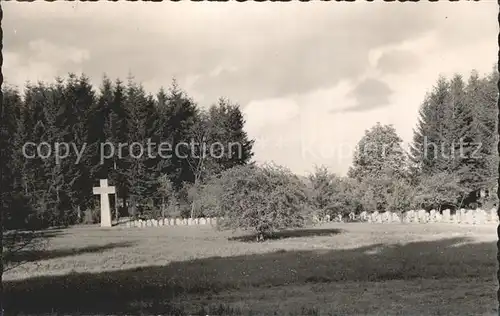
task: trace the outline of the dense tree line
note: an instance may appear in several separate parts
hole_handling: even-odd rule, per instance
[[[117,202],[125,212],[129,211],[136,215],[174,207],[177,212],[191,212],[191,207],[187,192],[198,182],[234,166],[247,164],[251,158],[253,141],[249,140],[243,128],[245,122],[238,106],[223,98],[209,108],[200,107],[173,82],[168,91],[162,89],[155,95],[146,92],[142,86],[130,78],[125,82],[104,77],[99,88],[94,88],[86,76],[70,74],[66,79],[56,78],[55,83],[26,84],[23,92],[11,87],[3,87],[7,142],[8,172],[3,182],[9,186],[2,188],[7,198],[4,226],[8,228],[25,227],[43,227],[78,223],[89,217],[97,220],[96,199],[91,189],[98,184],[98,180],[106,178],[117,188]],[[53,152],[57,143],[63,158],[56,160]],[[167,150],[160,156],[158,147],[162,142]],[[45,142],[51,146],[44,146],[24,146],[29,143],[39,145]],[[224,146],[210,146],[218,141]]]
[[[67,225],[83,221],[85,216],[95,217],[87,221],[97,220],[96,200],[91,191],[99,179],[106,178],[117,187],[118,204],[128,215],[167,216],[224,216],[223,227],[255,229],[260,236],[284,227],[303,225],[312,213],[319,216],[358,213],[365,211],[405,211],[411,208],[429,208],[491,207],[497,202],[494,194],[498,162],[496,128],[497,71],[482,78],[474,71],[467,80],[457,75],[449,79],[441,77],[422,102],[412,144],[407,151],[393,126],[377,124],[365,132],[354,153],[351,167],[346,177],[340,177],[319,166],[304,182],[284,168],[271,166],[258,167],[251,163],[253,141],[249,140],[244,130],[244,120],[238,106],[222,98],[210,108],[200,107],[180,89],[174,81],[168,90],[160,89],[156,95],[149,94],[131,78],[126,82],[104,78],[97,92],[85,76],[70,75],[51,84],[41,83],[26,86],[23,94],[13,88],[4,88],[5,116],[9,118],[6,127],[9,144],[7,154],[11,157],[5,182],[8,186],[6,223],[13,227]],[[26,142],[68,143],[73,145],[62,160],[24,157],[21,149]],[[171,150],[179,143],[195,143],[190,148],[184,147],[167,158],[141,153],[141,149],[152,148],[150,144],[169,144]],[[207,148],[216,141],[226,145],[219,146]],[[137,145],[119,148],[122,143]]]
[[[440,211],[447,207],[453,211],[459,208],[492,207],[498,202],[494,193],[498,163],[496,128],[496,105],[498,76],[496,72],[481,78],[474,71],[466,82],[457,75],[450,79],[440,78],[429,94],[425,96],[419,112],[419,119],[411,146],[406,149],[393,126],[378,123],[366,131],[355,150],[351,167],[346,177],[336,175],[323,166],[319,167],[305,179],[301,179],[288,170],[278,166],[259,166],[248,165],[230,169],[201,185],[195,197],[200,212],[208,216],[223,216],[220,228],[239,228],[254,231],[258,240],[270,236],[279,229],[303,226],[313,218],[334,218],[341,215],[343,219],[348,219],[361,212],[385,211],[402,212],[412,209],[434,209]]]
[[[312,202],[315,208],[322,211],[323,215],[367,211],[405,211],[411,208],[420,208],[441,210],[445,208],[455,209],[465,207],[492,207],[497,204],[496,191],[496,180],[498,176],[497,129],[497,91],[498,73],[494,71],[488,75],[481,78],[474,70],[466,81],[458,74],[449,79],[440,76],[433,88],[425,97],[420,109],[418,123],[414,131],[413,141],[409,149],[404,148],[402,140],[391,125],[377,124],[365,132],[356,149],[351,167],[346,178],[338,177],[328,172],[327,168],[319,168],[308,178],[312,192]]]
[[[466,203],[475,203],[481,192],[486,193],[494,188],[498,173],[497,134],[497,91],[498,73],[494,71],[489,75],[482,78],[476,72],[472,72],[467,81],[457,74],[450,80],[441,77],[431,92],[426,97],[420,111],[420,120],[414,135],[414,144],[411,149],[411,159],[414,165],[416,175],[423,178],[439,175],[456,178],[461,189],[468,194]]]

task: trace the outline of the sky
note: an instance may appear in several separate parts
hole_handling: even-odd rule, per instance
[[[174,77],[182,89],[202,107],[208,107],[223,96],[240,105],[246,120],[245,128],[251,138],[255,139],[254,158],[257,162],[275,162],[303,175],[312,171],[315,165],[324,165],[340,175],[347,173],[355,146],[366,130],[377,123],[393,124],[405,144],[409,144],[417,119],[419,106],[440,75],[450,76],[458,72],[467,78],[473,68],[481,74],[490,73],[497,58],[498,7],[495,1],[484,0],[480,2],[369,3],[365,2],[256,3],[172,2],[151,3],[131,2],[100,2],[94,3],[64,2],[4,3],[4,76],[7,83],[22,87],[27,80],[52,82],[56,76],[64,76],[70,72],[87,74],[98,86],[105,72],[108,77],[126,79],[130,72],[150,93],[156,93],[160,87],[169,87]]]

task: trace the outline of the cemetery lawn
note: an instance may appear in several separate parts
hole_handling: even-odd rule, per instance
[[[275,313],[279,315],[498,315],[496,296],[496,225],[461,226],[456,224],[354,224],[333,224],[282,233],[280,238],[259,243],[246,240],[243,233],[218,232],[207,226],[128,228],[115,227],[107,229],[91,226],[52,231],[48,247],[42,250],[19,254],[11,260],[21,264],[5,273],[6,315],[56,313],[76,315],[85,314],[174,315],[178,310],[188,314],[235,315],[267,315]]]

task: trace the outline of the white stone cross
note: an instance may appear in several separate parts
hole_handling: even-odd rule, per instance
[[[111,219],[111,215],[109,199],[109,194],[115,194],[115,186],[108,186],[108,179],[100,179],[100,187],[93,187],[93,194],[100,195],[101,201],[100,200],[101,212],[101,227],[112,227]]]

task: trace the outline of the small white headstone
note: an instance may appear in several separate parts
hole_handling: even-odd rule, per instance
[[[206,223],[206,219],[204,218],[200,218],[199,222],[200,220],[200,225],[205,225]]]
[[[403,213],[403,219],[405,223],[411,223],[412,221],[413,215],[414,217],[413,212],[415,211],[411,210],[409,211],[407,211]]]
[[[402,215],[402,219],[403,223],[407,223],[411,222],[409,220],[410,216],[409,218],[410,211],[405,211],[407,212],[403,212]]]
[[[175,225],[182,225],[183,223],[182,219],[178,218],[176,218],[175,221]]]
[[[366,211],[362,211],[364,212],[361,212],[360,216],[360,220],[363,221],[367,221],[368,219],[368,213]]]
[[[467,223],[467,210],[463,209],[460,209],[460,222],[463,223]]]
[[[470,210],[466,211],[466,223],[469,224],[474,224],[475,220],[475,211],[473,210]]]
[[[398,213],[394,212],[392,214],[392,222],[401,222],[401,218],[400,220]]]
[[[389,223],[391,218],[391,213],[388,211],[381,213],[381,219],[383,223]]]
[[[477,224],[482,224],[486,223],[487,214],[485,210],[479,209],[476,211],[475,222]]]
[[[437,214],[436,210],[432,209],[429,214],[429,222],[433,223],[436,222],[436,212]]]
[[[447,223],[451,222],[451,216],[450,211],[449,209],[445,209],[443,212],[443,222]]]
[[[354,212],[350,212],[349,215],[349,220],[351,221],[355,220],[355,213]]]
[[[428,213],[424,210],[419,210],[417,213],[417,219],[419,223],[425,223],[426,221],[426,213]]]
[[[439,223],[442,222],[442,215],[438,212],[436,212],[435,217],[435,222]]]
[[[490,221],[494,223],[497,223],[498,221],[498,217],[497,210],[496,208],[492,208],[490,211],[489,218]]]
[[[415,221],[416,215],[416,211],[412,210],[409,210],[409,211],[405,213],[406,222],[409,223],[411,223]]]

